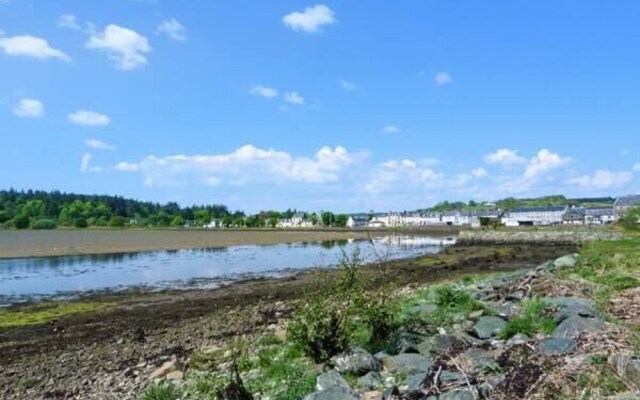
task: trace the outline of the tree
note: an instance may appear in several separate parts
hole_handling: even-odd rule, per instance
[[[335,226],[340,227],[345,227],[348,220],[348,216],[345,214],[337,214],[339,215],[335,216]]]
[[[183,227],[185,224],[185,220],[182,216],[178,215],[176,216],[175,216],[171,223],[172,226],[175,227]]]
[[[622,221],[627,227],[632,228],[637,228],[640,223],[640,207],[633,207],[628,210],[623,217]]]
[[[322,224],[325,226],[333,226],[335,222],[335,216],[332,212],[326,211],[327,212],[322,212],[321,216]]]
[[[276,217],[273,216],[269,218],[268,222],[268,226],[272,228],[275,228],[277,225],[279,221],[280,220]]]
[[[125,221],[124,217],[115,215],[113,216],[112,216],[109,222],[109,227],[117,228],[121,228],[125,226]]]

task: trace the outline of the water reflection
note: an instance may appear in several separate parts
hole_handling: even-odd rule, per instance
[[[334,240],[319,242],[298,242],[274,245],[256,245],[112,254],[103,254],[0,260],[0,303],[12,301],[25,296],[49,296],[77,292],[101,290],[121,290],[135,286],[150,289],[172,287],[214,287],[236,279],[283,275],[305,268],[336,266],[343,251],[348,254],[359,248],[362,261],[371,263],[382,251],[387,259],[407,258],[427,253],[434,253],[455,242],[455,238],[401,235],[374,237],[371,241],[365,240]]]

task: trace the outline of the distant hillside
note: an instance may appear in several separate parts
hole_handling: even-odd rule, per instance
[[[437,212],[452,211],[456,210],[463,211],[479,211],[493,209],[509,210],[518,207],[552,206],[553,205],[573,205],[585,207],[608,207],[612,206],[615,199],[612,197],[582,198],[568,199],[563,195],[552,195],[535,198],[528,198],[518,199],[511,197],[500,200],[493,203],[471,201],[467,202],[450,202],[446,201],[439,203],[432,207],[418,211]]]
[[[182,226],[187,220],[199,225],[207,224],[213,218],[221,218],[231,216],[227,206],[219,204],[183,207],[174,202],[163,204],[139,201],[118,196],[100,195],[85,195],[59,192],[1,190],[0,195],[0,224],[6,228],[23,228],[48,229],[58,226],[73,226],[81,228],[91,226],[110,226],[115,227],[124,226],[132,220],[139,226]]]

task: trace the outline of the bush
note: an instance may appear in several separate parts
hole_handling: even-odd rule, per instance
[[[55,229],[56,227],[56,223],[54,220],[50,219],[40,219],[35,221],[31,224],[31,228],[34,229],[38,230]]]
[[[540,332],[550,334],[556,327],[556,323],[550,315],[551,306],[538,297],[536,297],[524,303],[521,313],[509,321],[503,330],[500,335],[502,339],[508,339],[518,334],[524,334],[532,336]]]
[[[73,223],[75,228],[87,228],[88,226],[87,220],[84,218],[76,218]]]
[[[109,222],[109,227],[120,228],[125,226],[125,218],[120,216],[112,216]]]
[[[294,319],[289,327],[289,335],[291,339],[302,347],[306,354],[318,363],[328,361],[331,357],[348,349],[354,329],[352,318],[358,305],[362,304],[362,285],[359,274],[360,261],[358,249],[350,258],[344,253],[339,266],[339,277],[336,284],[328,289],[329,293],[321,293],[312,297],[299,308]]]
[[[13,218],[13,226],[17,229],[25,229],[29,227],[30,221],[29,217],[26,215],[20,215]]]

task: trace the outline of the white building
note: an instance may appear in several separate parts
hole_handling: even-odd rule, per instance
[[[546,225],[563,224],[563,215],[568,211],[568,206],[547,206],[545,207],[521,207],[515,208],[507,212],[502,219],[502,223],[508,226],[533,225]]]
[[[613,223],[615,221],[614,208],[596,208],[594,209],[585,209],[585,224],[589,225],[593,225]]]
[[[305,215],[301,213],[296,213],[291,218],[287,219],[280,219],[275,227],[282,228],[308,228],[313,227],[313,223],[305,217]]]
[[[347,221],[346,226],[350,228],[355,228],[366,227],[369,223],[371,218],[367,215],[353,215],[349,216]]]

